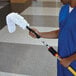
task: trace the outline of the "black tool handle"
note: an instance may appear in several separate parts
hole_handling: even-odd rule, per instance
[[[35,34],[37,38],[40,38],[40,36],[33,30],[28,26],[26,26],[27,29]]]
[[[53,56],[54,54],[54,57],[56,53],[57,54],[56,50],[52,47],[50,47],[49,46],[48,51],[52,53]]]

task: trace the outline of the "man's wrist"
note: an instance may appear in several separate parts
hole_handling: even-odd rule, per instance
[[[74,55],[73,55],[69,57],[69,60],[72,62],[76,60],[74,57]]]

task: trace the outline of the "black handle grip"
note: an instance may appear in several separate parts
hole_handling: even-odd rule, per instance
[[[57,54],[56,50],[52,47],[50,47],[49,46],[48,51],[52,53],[53,56],[54,54],[54,57],[56,53]]]
[[[27,29],[35,34],[37,38],[41,38],[40,37],[35,31],[30,28],[31,27],[26,26]]]

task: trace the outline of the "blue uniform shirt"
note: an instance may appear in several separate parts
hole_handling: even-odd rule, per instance
[[[63,6],[62,7],[60,11],[59,18],[59,26],[60,30],[59,35],[58,47],[58,51],[59,55],[63,58],[68,57],[74,54],[75,52],[76,54],[76,8],[74,8],[71,12],[70,14],[69,11],[69,4],[67,4]],[[59,60],[58,63],[58,74],[57,72],[58,76],[74,76],[70,73],[72,72],[70,72],[59,63]],[[75,61],[71,63],[71,65],[76,71],[76,61]]]

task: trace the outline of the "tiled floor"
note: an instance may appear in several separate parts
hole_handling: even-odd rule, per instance
[[[0,29],[0,69],[1,73],[0,71],[0,76],[24,76],[28,75],[35,76],[57,76],[56,73],[57,73],[56,66],[56,59],[49,53],[47,49],[41,42],[42,40],[47,42],[50,46],[52,46],[57,50],[58,43],[58,39],[42,39],[44,38],[39,39],[35,39],[31,38],[28,34],[28,30],[22,30],[21,28],[17,27],[16,31],[13,33],[12,34],[8,32],[7,27],[6,25],[1,31]],[[62,5],[59,1],[60,0],[36,0],[38,1],[33,1],[31,6],[30,6],[26,9],[25,9],[20,13],[29,23],[31,27],[35,27],[36,28],[40,31],[48,31],[58,29],[58,15],[60,8],[61,4]],[[12,6],[12,8],[16,8],[14,7]]]
[[[39,1],[49,1],[56,2],[60,2],[60,0],[36,0]]]
[[[47,1],[36,1],[38,2],[33,1],[31,7],[56,7],[56,8],[61,6],[62,4],[59,2]]]
[[[11,43],[7,44],[9,43],[0,43],[0,50],[1,48],[0,55],[0,71],[12,73],[19,74],[21,74],[35,76],[49,76],[51,75],[56,76],[56,59],[53,57],[52,56],[48,51],[46,47],[39,45],[22,44],[18,44],[14,43],[16,44]],[[53,71],[52,69],[53,67]]]

